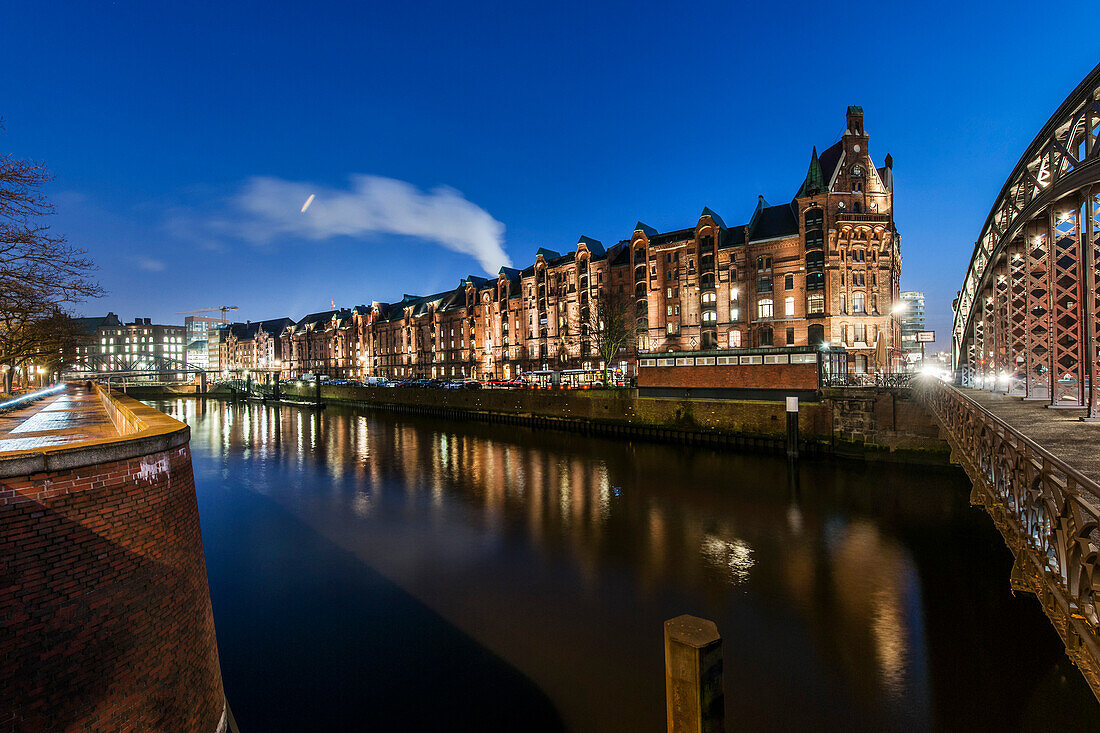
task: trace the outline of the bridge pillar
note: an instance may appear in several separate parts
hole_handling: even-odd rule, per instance
[[[1020,237],[1013,241],[1009,248],[1007,255],[1008,297],[1008,317],[1009,367],[1011,375],[1021,371],[1024,379],[1010,379],[1009,394],[1020,395],[1026,394],[1027,301],[1027,279],[1024,238]]]
[[[993,290],[994,346],[994,369],[996,376],[994,391],[1007,393],[1014,366],[1011,355],[1009,321],[1009,287],[1007,259],[997,263],[994,273]]]
[[[1051,407],[1080,407],[1084,405],[1084,369],[1082,329],[1083,323],[1081,304],[1082,294],[1081,222],[1080,201],[1075,197],[1069,201],[1060,202],[1048,209],[1049,236],[1052,243],[1050,255],[1052,308],[1051,315]]]
[[[1026,368],[1026,400],[1048,400],[1050,396],[1049,380],[1050,338],[1050,270],[1049,266],[1048,233],[1041,224],[1032,223],[1027,226],[1025,235],[1027,292],[1026,297],[1027,323]]]
[[[1100,420],[1100,389],[1097,389],[1096,380],[1100,372],[1100,350],[1098,350],[1097,335],[1100,330],[1100,274],[1097,269],[1100,265],[1100,186],[1091,186],[1085,198],[1084,257],[1085,280],[1084,285],[1085,296],[1083,299],[1084,309],[1086,378],[1087,382],[1086,402],[1088,410],[1085,420]]]
[[[981,318],[978,325],[981,334],[980,343],[980,354],[979,365],[981,369],[981,387],[986,390],[995,391],[997,376],[996,352],[995,311],[993,288],[989,287],[980,292],[979,299]]]

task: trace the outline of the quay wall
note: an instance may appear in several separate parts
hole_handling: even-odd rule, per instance
[[[220,670],[200,529],[187,426],[135,401],[100,390],[111,417],[127,433],[117,439],[91,441],[62,448],[0,454],[0,681],[0,731],[171,731],[211,733],[226,730],[228,717]]]
[[[453,390],[322,385],[321,398],[324,403],[347,404],[401,412],[559,428],[587,433],[644,437],[667,441],[729,445],[780,450],[786,447],[786,407],[784,402],[722,399],[683,399],[638,396],[637,390]],[[823,389],[820,402],[801,402],[799,412],[800,449],[810,454],[833,454],[870,459],[947,465],[950,452],[934,419],[910,397],[909,389]],[[298,386],[292,382],[280,385],[287,398],[309,401],[317,399],[313,384]]]

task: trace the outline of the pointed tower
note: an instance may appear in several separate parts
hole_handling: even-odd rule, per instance
[[[815,146],[814,145],[811,159],[805,180],[795,198],[800,198],[808,196],[812,196],[826,191],[826,186],[820,160]]]

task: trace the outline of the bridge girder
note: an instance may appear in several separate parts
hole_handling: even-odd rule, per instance
[[[956,366],[968,381],[985,374],[992,339],[996,358],[990,360],[996,369],[1025,370],[1027,396],[1065,406],[1088,404],[1093,409],[1100,400],[1091,378],[1099,366],[1095,343],[1100,300],[1096,287],[1096,265],[1100,250],[1100,67],[1096,66],[1058,108],[1025,151],[996,198],[975,246],[955,308],[953,330]]]

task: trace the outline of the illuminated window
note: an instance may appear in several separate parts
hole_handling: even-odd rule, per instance
[[[773,300],[768,298],[758,300],[758,318],[769,318],[773,317]]]
[[[714,291],[710,291],[703,294],[701,299],[703,303],[715,303],[717,300],[717,295]]]
[[[713,323],[717,321],[717,313],[713,311],[704,311],[702,314],[702,321],[705,323]]]
[[[729,340],[729,346],[732,348],[736,348],[741,346],[741,332],[734,330],[735,331],[730,331],[728,336]]]
[[[785,316],[795,316],[795,301],[794,297],[786,297],[785,300]]]
[[[731,307],[729,313],[729,318],[730,322],[739,320],[739,308],[735,307]]]

